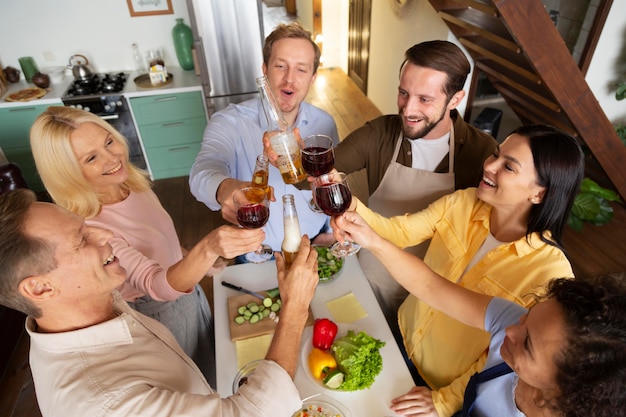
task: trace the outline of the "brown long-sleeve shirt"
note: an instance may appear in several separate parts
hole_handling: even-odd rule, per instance
[[[368,181],[369,195],[373,194],[381,182],[390,163],[397,139],[402,129],[401,118],[397,115],[385,115],[368,122],[363,126],[350,134],[335,148],[335,168],[339,171],[350,173],[366,168]],[[497,142],[493,137],[473,126],[466,123],[456,110],[451,110],[451,117],[454,123],[455,156],[454,160],[455,184],[455,189],[463,189],[469,187],[477,186],[482,177],[482,169],[485,159],[494,152]],[[408,167],[412,165],[411,145],[408,140],[404,138],[397,162]],[[449,154],[442,159],[434,172],[443,173],[448,172],[449,164]]]

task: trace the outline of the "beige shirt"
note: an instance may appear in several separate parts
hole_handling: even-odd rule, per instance
[[[212,389],[191,359],[184,354],[169,331],[159,323],[134,311],[115,292],[115,310],[118,315],[115,319],[76,331],[45,334],[37,332],[35,320],[27,317],[26,327],[31,339],[30,362],[39,406],[44,417],[155,416],[290,416],[302,405],[298,391],[288,373],[275,362],[267,361],[258,366],[246,385],[242,386],[237,394],[223,399]]]

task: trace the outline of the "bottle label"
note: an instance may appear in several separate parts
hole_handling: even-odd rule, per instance
[[[285,184],[293,184],[302,181],[306,178],[306,173],[302,166],[300,151],[299,147],[293,133],[279,132],[270,136],[270,143],[273,150],[277,153],[278,157],[276,163]]]

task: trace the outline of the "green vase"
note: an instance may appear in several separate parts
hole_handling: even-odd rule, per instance
[[[192,51],[193,40],[193,36],[191,28],[183,22],[183,18],[177,18],[176,21],[177,22],[172,31],[173,40],[178,61],[182,69],[187,70],[194,70],[194,63]]]

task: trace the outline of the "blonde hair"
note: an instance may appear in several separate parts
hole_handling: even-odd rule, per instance
[[[93,123],[110,133],[113,138],[124,147],[125,159],[129,174],[124,184],[130,191],[139,192],[149,190],[151,185],[147,172],[138,168],[129,162],[129,153],[127,141],[119,132],[108,123],[99,117],[89,112],[69,107],[51,106],[36,119],[30,131],[30,141],[32,151],[38,172],[46,189],[54,201],[61,206],[85,218],[91,218],[99,213],[101,206],[101,198],[82,174],[82,170],[71,145],[71,133],[84,123]]]

